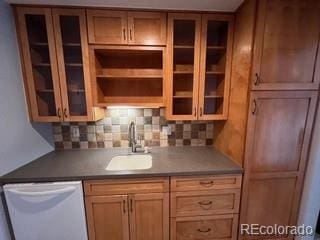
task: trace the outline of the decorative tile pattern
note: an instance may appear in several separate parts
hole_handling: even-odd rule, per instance
[[[128,127],[131,121],[135,121],[136,125],[136,132],[138,141],[144,146],[182,146],[186,145],[195,146],[213,145],[213,136],[214,126],[212,121],[167,121],[164,116],[164,109],[107,109],[105,118],[97,122],[77,123],[53,123],[53,133],[56,149],[73,149],[82,148],[80,149],[96,148],[128,147]],[[73,137],[71,133],[71,126],[75,126],[79,128],[80,137]],[[163,126],[170,126],[172,132],[169,136],[161,130]]]

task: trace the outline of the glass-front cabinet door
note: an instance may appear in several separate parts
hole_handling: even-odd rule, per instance
[[[227,119],[228,113],[228,107],[230,82],[232,41],[233,37],[233,17],[226,15],[208,15],[204,14],[202,17],[201,50],[200,71],[199,96],[199,120],[212,120]]]
[[[167,45],[168,49],[168,94],[167,92],[168,100],[168,107],[167,118],[177,120],[193,120],[197,119],[198,93],[199,60],[200,58],[200,37],[201,15],[197,14],[179,14],[169,14],[168,19],[168,41]]]
[[[61,90],[61,94],[63,109],[63,115],[64,121],[82,121],[89,120],[92,114],[91,107],[91,96],[87,96],[90,94],[89,83],[90,76],[88,58],[88,48],[86,26],[85,11],[80,9],[52,9],[56,41],[58,61]]]
[[[25,85],[28,95],[30,110],[30,116],[33,121],[54,122],[63,120],[61,105],[60,87],[54,37],[54,31],[52,22],[51,9],[45,8],[17,8],[17,15],[19,34],[21,44],[21,48],[23,60]]]

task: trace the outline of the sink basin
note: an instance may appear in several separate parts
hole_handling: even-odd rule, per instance
[[[112,158],[110,162],[106,168],[106,170],[113,171],[133,170],[137,170],[150,169],[152,166],[152,156],[147,154],[138,154],[134,155],[128,155],[116,156]]]

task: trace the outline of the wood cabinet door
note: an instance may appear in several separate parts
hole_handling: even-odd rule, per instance
[[[131,237],[129,238],[132,240],[169,240],[169,193],[151,193],[149,194],[138,194],[129,196],[130,226]]]
[[[53,19],[55,31],[56,46],[60,81],[64,121],[93,121],[93,112],[90,81],[88,47],[85,11],[78,9],[53,9]]]
[[[241,223],[268,225],[278,224],[283,225],[295,225],[296,223],[303,180],[315,110],[317,98],[317,92],[303,91],[298,92],[282,91],[262,91],[251,93],[251,107],[248,120],[245,156],[245,167],[246,171],[244,177],[241,212]]]
[[[128,44],[127,21],[127,12],[123,11],[96,10],[87,10],[87,17],[88,31],[89,43],[94,44]]]
[[[167,83],[166,89],[167,107],[166,118],[169,120],[194,120],[198,119],[198,95],[199,75],[200,53],[200,48],[201,14],[191,14],[175,13],[168,15],[167,60]]]
[[[59,77],[57,63],[55,43],[54,36],[54,32],[52,20],[51,9],[47,8],[33,8],[17,7],[17,27],[19,35],[23,61],[24,73],[24,80],[26,87],[30,114],[33,121],[44,122],[57,122],[63,119],[62,115]]]
[[[317,62],[319,42],[320,26],[320,2],[317,0],[302,1],[298,0],[287,1],[277,0],[260,0],[258,7],[257,22],[255,38],[254,54],[252,74],[252,90],[259,90],[318,89],[320,79],[319,75],[320,67],[319,58]]]
[[[129,44],[134,45],[166,45],[166,13],[144,12],[128,12],[128,22],[129,40]]]
[[[87,218],[87,223],[89,235],[89,240],[104,240],[108,239],[117,240],[129,240],[129,232],[128,209],[128,195],[114,195],[112,196],[89,196],[85,198]]]
[[[228,115],[228,109],[230,82],[233,39],[233,16],[227,15],[222,15],[204,14],[202,17],[201,42],[200,74],[199,91],[199,120],[216,120],[227,119]]]

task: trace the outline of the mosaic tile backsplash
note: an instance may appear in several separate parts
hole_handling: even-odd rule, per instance
[[[105,118],[96,122],[62,123],[53,123],[53,132],[56,149],[68,149],[79,148],[83,149],[90,148],[101,148],[124,147],[128,147],[128,128],[131,121],[136,122],[136,135],[139,143],[145,146],[164,146],[181,146],[185,145],[196,146],[212,145],[213,131],[213,122],[195,121],[167,121],[164,116],[164,109],[135,109],[107,109]],[[171,129],[171,135],[167,135],[162,126],[169,126]],[[75,130],[79,132],[79,136],[71,132]]]

